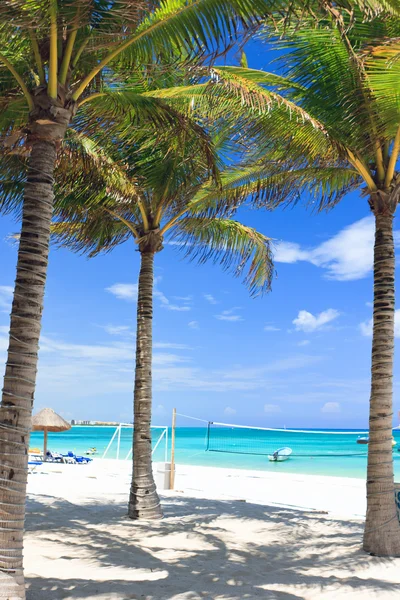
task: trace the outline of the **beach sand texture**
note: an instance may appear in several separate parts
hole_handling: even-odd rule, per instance
[[[165,518],[158,522],[133,522],[125,517],[131,465],[120,461],[97,461],[88,467],[72,465],[45,465],[47,473],[30,475],[25,560],[29,600],[198,600],[202,599],[229,600],[265,599],[280,600],[395,599],[400,595],[400,559],[385,559],[368,556],[361,551],[362,520],[348,516],[362,510],[364,486],[343,478],[314,478],[325,482],[310,481],[311,476],[273,474],[264,479],[263,473],[199,467],[178,467],[176,492],[166,492],[162,495]],[[320,504],[330,495],[336,489],[336,496],[353,499],[347,517],[344,513],[345,506],[340,505],[339,514],[322,512]],[[302,507],[290,508],[266,504],[279,501],[279,488],[283,496],[287,496],[287,490],[294,489],[298,506],[308,498],[310,506],[318,505],[319,511]]]

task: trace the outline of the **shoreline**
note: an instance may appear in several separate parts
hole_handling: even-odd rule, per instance
[[[245,472],[251,470],[275,473],[275,472],[300,473],[314,475],[365,479],[367,468],[366,446],[360,446],[363,450],[360,455],[349,455],[345,457],[326,454],[319,456],[303,454],[296,455],[295,446],[293,457],[289,460],[278,464],[269,462],[267,456],[242,452],[235,452],[216,451],[212,446],[208,452],[203,428],[178,428],[175,449],[175,457],[178,464],[235,469]],[[119,457],[123,459],[132,449],[132,427],[121,430],[121,436],[116,435],[117,429],[110,425],[95,426],[91,425],[78,425],[66,432],[49,434],[48,447],[52,450],[65,454],[70,450],[79,455],[86,455],[89,448],[96,447],[98,452],[93,458],[99,458],[107,451],[106,458],[116,458],[119,448]],[[170,453],[170,434],[168,434],[168,450],[163,428],[153,431],[153,442],[154,446],[161,440],[153,456],[154,461],[163,461]],[[43,434],[34,432],[31,437],[31,446],[41,448],[43,444]],[[396,479],[400,482],[400,453],[395,450],[394,457]],[[400,449],[400,435],[394,432]],[[306,449],[314,451],[306,439]],[[344,450],[339,443],[335,451]],[[302,450],[300,445],[297,450]]]

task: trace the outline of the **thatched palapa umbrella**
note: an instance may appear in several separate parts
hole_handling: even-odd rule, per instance
[[[46,460],[47,446],[47,438],[48,432],[62,432],[70,429],[71,425],[66,421],[51,408],[43,408],[40,412],[33,416],[32,423],[32,431],[44,431],[44,448],[43,452],[44,460]]]

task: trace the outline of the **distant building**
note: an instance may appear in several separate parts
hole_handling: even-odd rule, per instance
[[[77,425],[86,426],[114,426],[116,427],[121,423],[117,422],[100,421],[86,420],[81,420],[71,419],[71,425],[74,426],[79,426]]]

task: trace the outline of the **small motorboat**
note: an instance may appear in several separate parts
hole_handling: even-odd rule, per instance
[[[368,444],[369,442],[369,437],[367,436],[361,436],[357,438],[356,443],[359,444]]]
[[[363,437],[358,437],[356,441],[357,444],[368,444],[369,442],[369,437],[367,436]],[[397,441],[392,436],[392,445],[393,447],[397,445]],[[400,452],[400,449],[399,450]]]
[[[87,450],[85,454],[88,455],[93,455],[97,453],[97,449],[96,447],[92,447]]]
[[[284,448],[277,449],[273,454],[269,455],[268,456],[269,461],[276,462],[281,462],[286,460],[290,457],[292,453],[292,449],[288,447],[284,447]]]

